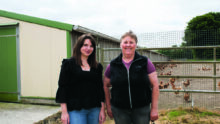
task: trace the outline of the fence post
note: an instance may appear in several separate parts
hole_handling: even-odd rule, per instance
[[[98,40],[98,36],[96,39],[96,46],[97,44],[96,49],[96,57],[99,62],[100,62],[100,45]]]
[[[104,49],[102,48],[100,48],[101,52],[101,63],[104,67]]]
[[[214,73],[213,71],[214,75],[213,73],[214,78],[214,82],[213,83],[214,87],[214,91],[216,91],[216,48],[213,48],[213,57],[214,61],[213,65],[213,69]]]
[[[96,57],[98,62],[100,62],[100,49],[99,45],[97,46],[96,47]]]
[[[143,55],[143,49],[141,49],[140,54]]]

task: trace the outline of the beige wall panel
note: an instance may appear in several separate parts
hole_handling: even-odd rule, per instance
[[[57,83],[59,75],[60,67],[63,58],[66,58],[66,31],[48,27],[16,20],[0,17],[0,23],[19,22],[19,35],[20,49],[21,83],[21,96],[47,97],[55,97],[56,92],[57,88]]]
[[[63,59],[67,57],[66,39],[66,38],[66,31],[65,31],[61,33],[55,32],[54,31],[53,35],[57,35],[57,36],[59,35],[63,37],[52,37],[52,41],[54,41],[53,44],[53,46],[51,50],[52,56],[51,54],[52,59],[50,60],[52,60],[51,65],[51,97],[55,97],[58,86],[58,80],[61,66],[62,62]]]
[[[22,74],[22,96],[33,96],[50,97],[54,97],[55,95],[55,90],[54,90],[57,85],[58,75],[60,68],[60,64],[62,60],[62,59],[66,57],[66,31],[50,28],[33,24],[27,23],[23,23],[23,25],[20,25],[20,39],[22,40],[21,49],[21,53],[24,53],[21,55],[21,59],[24,62],[20,62],[24,65],[24,67],[20,67],[23,69]]]

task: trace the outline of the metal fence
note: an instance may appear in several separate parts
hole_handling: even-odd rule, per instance
[[[220,47],[218,44],[213,42],[219,42],[219,30],[214,30],[217,32],[211,31],[196,31],[189,34],[189,30],[181,33],[185,35],[177,35],[183,41],[179,45],[169,42],[170,46],[163,47],[163,45],[153,48],[153,43],[151,48],[140,48],[136,49],[139,53],[148,57],[152,61],[156,68],[160,85],[161,85],[159,103],[159,108],[164,109],[180,107],[203,107],[209,109],[220,109],[220,52]],[[109,62],[114,58],[121,52],[119,48],[102,48],[100,53],[101,63],[106,67]],[[186,42],[194,42],[195,44],[199,44],[197,39],[205,39],[201,46],[194,46]],[[174,38],[174,35],[170,35],[172,36],[171,40],[179,38]],[[186,37],[186,35],[193,35],[193,38],[191,37]],[[212,38],[209,37],[210,34],[216,34],[211,36]],[[159,37],[163,36],[155,33]],[[210,45],[209,40],[213,43]],[[202,38],[197,38],[200,37],[202,34]],[[161,33],[167,35],[167,33]],[[155,35],[151,37],[156,37]],[[146,38],[142,38],[146,40]],[[159,43],[155,43],[156,45]],[[141,39],[140,37],[137,38]],[[194,38],[196,36],[198,37]]]

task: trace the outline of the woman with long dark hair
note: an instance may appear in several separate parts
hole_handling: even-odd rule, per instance
[[[94,39],[91,34],[84,34],[79,37],[74,47],[72,57],[69,59],[64,59],[62,63],[58,84],[58,88],[56,96],[56,103],[60,103],[62,112],[61,117],[63,124],[68,124],[66,123],[75,124],[96,124],[100,123],[100,124],[104,123],[105,119],[104,102],[104,95],[102,78],[102,74],[103,68],[101,64],[96,61],[96,44]]]

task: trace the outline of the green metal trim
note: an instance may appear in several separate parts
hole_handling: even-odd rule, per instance
[[[1,68],[0,73],[0,85],[1,89],[0,94],[0,100],[3,101],[12,101],[16,102],[19,100],[19,96],[17,84],[17,63],[16,52],[17,48],[16,41],[16,37],[12,36],[13,37],[0,37],[1,44],[0,53],[1,60],[5,60],[3,61],[1,61],[0,68]],[[11,27],[9,28],[1,29],[0,33],[1,35],[16,34],[16,27]],[[8,77],[9,75],[10,77],[10,78]],[[6,46],[8,47],[5,47]]]
[[[0,91],[0,94],[20,94],[20,92],[4,92]]]
[[[55,97],[42,97],[28,96],[22,96],[19,98],[32,99],[44,99],[55,100]]]
[[[61,22],[54,21],[46,19],[36,17],[25,15],[12,12],[4,11],[5,10],[0,10],[0,16],[1,16],[5,17],[19,20],[28,22],[42,25],[46,26],[60,29],[65,30],[72,31],[73,27],[73,25],[71,24],[69,24]]]
[[[66,38],[67,42],[66,40],[67,46],[67,58],[70,58],[71,56],[71,32],[67,31],[66,32]]]
[[[0,101],[4,101],[13,102],[18,102],[19,101],[18,98],[18,94],[6,93],[0,93]]]
[[[15,26],[19,24],[18,22],[13,22],[11,23],[0,23],[0,27],[5,26]]]
[[[9,35],[16,35],[16,28],[14,27],[3,27],[5,28],[0,28],[0,36],[6,36],[7,37]]]
[[[16,37],[18,35],[0,35],[0,37]]]

